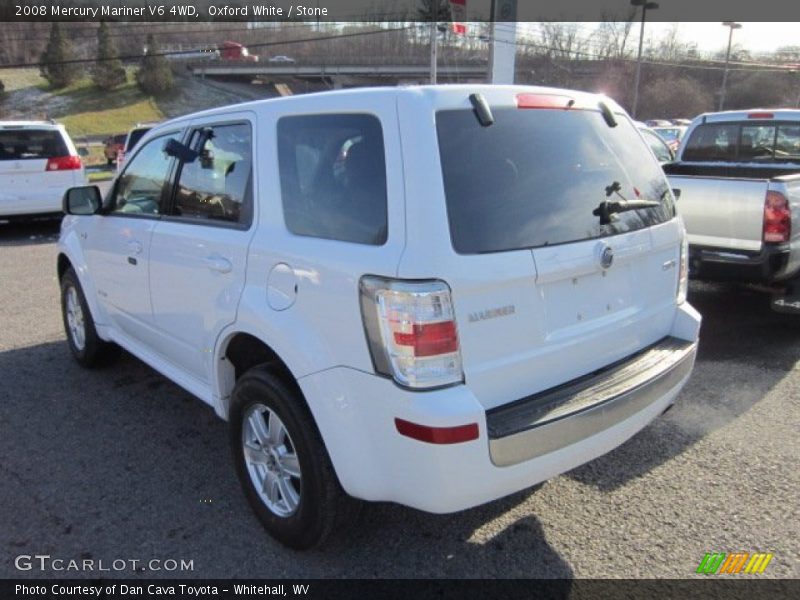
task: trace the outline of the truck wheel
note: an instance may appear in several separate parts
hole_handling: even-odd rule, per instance
[[[341,487],[319,433],[303,398],[264,364],[248,370],[237,382],[233,391],[229,422],[229,433],[236,471],[246,497],[267,532],[284,545],[300,550],[320,545],[339,526],[351,522],[357,515],[359,502],[348,496]]]
[[[119,357],[121,349],[115,344],[103,341],[97,334],[92,317],[83,292],[75,272],[70,268],[63,275],[61,279],[61,304],[63,321],[68,344],[74,357],[81,366],[89,368],[109,364]]]

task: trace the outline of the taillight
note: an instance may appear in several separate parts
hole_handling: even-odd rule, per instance
[[[774,113],[770,112],[750,112],[747,117],[749,119],[774,119]]]
[[[788,200],[782,193],[775,191],[767,191],[764,208],[763,231],[763,240],[767,243],[780,243],[789,241],[791,232],[791,212]]]
[[[413,282],[366,276],[360,281],[360,300],[367,339],[376,371],[394,378],[397,383],[412,388],[423,389],[458,383],[463,380],[460,349],[450,290],[445,282],[437,280]]]
[[[685,229],[682,224],[681,229],[681,241],[679,262],[677,294],[676,293],[677,304],[681,304],[686,301],[688,292],[689,274],[689,250],[688,238]]]
[[[61,157],[55,157],[49,158],[46,167],[46,171],[78,170],[82,168],[82,163],[79,156],[63,156]]]

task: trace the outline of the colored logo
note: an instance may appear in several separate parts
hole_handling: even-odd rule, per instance
[[[750,574],[760,574],[764,572],[767,566],[773,557],[773,553],[754,553],[740,552],[738,553],[706,553],[700,563],[696,570],[697,573],[712,574],[737,574],[741,573]]]

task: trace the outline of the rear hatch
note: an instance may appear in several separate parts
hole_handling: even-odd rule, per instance
[[[36,209],[38,203],[54,198],[60,198],[64,190],[81,182],[74,175],[82,169],[79,158],[70,150],[61,132],[55,128],[36,128],[28,126],[19,126],[7,125],[0,127],[0,196],[9,202],[26,201],[33,203],[31,209]]]
[[[585,375],[641,350],[669,334],[675,312],[681,225],[675,217],[673,199],[663,172],[629,119],[614,104],[616,126],[610,126],[599,109],[597,96],[551,92],[523,95],[513,88],[481,88],[495,122],[482,127],[468,100],[469,93],[448,93],[434,101],[438,150],[449,229],[449,248],[428,257],[437,274],[451,286],[466,383],[486,409],[510,402]],[[658,205],[614,214],[611,223],[603,224],[594,212],[603,200],[654,200]],[[409,249],[399,271],[402,277],[422,275],[419,255]],[[425,218],[409,209],[409,232]]]

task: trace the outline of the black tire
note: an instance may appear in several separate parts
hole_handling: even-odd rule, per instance
[[[61,305],[63,322],[68,345],[74,357],[81,366],[89,368],[111,364],[119,357],[121,350],[118,345],[102,340],[97,334],[91,314],[79,281],[73,269],[69,268],[63,275],[61,279]],[[74,289],[79,304],[83,323],[84,338],[82,344],[76,339],[70,326],[67,307],[68,298]]]
[[[351,524],[357,518],[361,503],[347,495],[341,487],[312,416],[299,391],[272,372],[266,364],[251,369],[239,378],[233,390],[229,420],[229,435],[236,471],[245,495],[257,517],[270,535],[283,544],[293,549],[304,550],[323,544],[332,532]],[[263,407],[278,416],[288,435],[284,449],[291,446],[299,464],[301,478],[292,478],[293,489],[299,491],[299,502],[293,514],[282,516],[269,507],[256,488],[245,461],[243,432],[246,419],[254,412]]]

